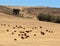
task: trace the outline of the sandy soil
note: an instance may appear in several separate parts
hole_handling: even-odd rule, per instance
[[[0,46],[60,46],[60,24],[52,23],[49,22],[37,21],[33,19],[20,18],[18,17],[8,15],[1,13],[0,14]],[[22,31],[23,31],[23,32],[22,33]]]

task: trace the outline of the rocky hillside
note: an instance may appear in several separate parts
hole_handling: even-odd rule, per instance
[[[56,15],[59,16],[60,16],[60,8],[56,8],[46,7],[18,7],[20,6],[17,7],[13,6],[15,7],[11,6],[0,6],[0,12],[7,14],[14,15],[13,13],[13,9],[19,9],[20,11],[18,16],[29,18],[32,18],[41,13],[51,15],[55,15],[56,17]],[[27,15],[26,16],[26,14],[27,14]]]
[[[37,15],[41,13],[45,14],[54,15],[60,15],[60,8],[56,8],[44,7],[30,7],[28,8],[24,8],[23,11],[28,14],[30,14]]]

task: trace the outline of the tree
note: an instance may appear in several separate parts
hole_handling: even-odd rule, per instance
[[[13,9],[13,13],[14,15],[18,15],[20,10],[21,9]]]

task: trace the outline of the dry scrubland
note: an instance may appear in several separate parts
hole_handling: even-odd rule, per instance
[[[35,16],[33,19],[28,18],[30,19],[26,18],[23,18],[9,15],[4,13],[0,13],[0,46],[60,46],[60,24],[53,23],[40,21],[36,20]],[[9,7],[12,8],[14,7]]]

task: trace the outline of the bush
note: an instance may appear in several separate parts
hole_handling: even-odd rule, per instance
[[[44,14],[38,14],[40,15],[36,17],[40,20],[46,21],[50,21],[50,17],[52,16]]]
[[[52,20],[50,20],[51,16],[52,15],[47,15],[46,17],[46,21],[48,21],[48,22]]]
[[[38,15],[37,18],[42,21],[52,22],[56,23],[60,23],[60,16],[55,16],[44,14],[42,14],[42,13]]]
[[[57,20],[56,23],[60,23],[60,16],[57,16]]]
[[[55,16],[51,16],[50,21],[56,23],[57,19],[57,17]]]

